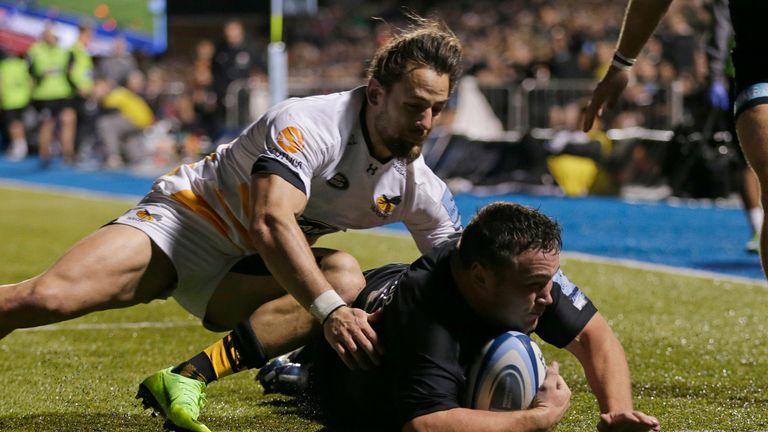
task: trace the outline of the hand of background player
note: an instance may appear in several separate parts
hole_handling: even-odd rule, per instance
[[[341,307],[332,313],[324,323],[323,329],[326,340],[339,355],[349,369],[366,369],[380,365],[380,356],[383,352],[375,332],[370,325],[380,314],[369,314],[359,308]]]
[[[547,429],[553,427],[558,423],[565,413],[570,405],[571,392],[564,380],[559,374],[559,366],[557,362],[552,362],[547,369],[547,373],[543,383],[539,389],[531,405],[531,409],[544,409],[548,424]]]
[[[649,416],[639,411],[630,411],[628,412],[612,413],[600,414],[600,421],[597,426],[598,432],[642,432],[651,431],[655,432],[660,431],[660,425],[658,421],[655,417]]]
[[[610,67],[604,78],[599,82],[585,111],[582,128],[584,132],[588,132],[592,128],[595,118],[602,116],[604,108],[611,108],[616,102],[628,83],[629,76],[628,72],[614,67]]]

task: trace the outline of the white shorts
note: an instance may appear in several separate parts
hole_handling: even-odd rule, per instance
[[[164,195],[151,193],[133,208],[115,220],[115,223],[132,226],[144,232],[161,248],[174,264],[177,274],[177,287],[170,293],[182,307],[202,320],[205,315],[208,302],[216,288],[231,267],[243,257],[242,250],[220,233],[207,222],[180,204]]]

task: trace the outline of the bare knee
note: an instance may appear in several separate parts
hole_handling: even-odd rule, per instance
[[[345,252],[339,251],[334,251],[331,254],[324,256],[320,263],[320,267],[329,283],[331,284],[344,301],[350,304],[354,301],[365,285],[365,280],[357,260],[351,255]]]

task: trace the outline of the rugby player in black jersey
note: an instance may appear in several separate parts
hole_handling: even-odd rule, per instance
[[[410,265],[392,264],[365,272],[366,286],[353,305],[379,315],[373,324],[386,353],[381,367],[367,370],[350,370],[326,343],[319,339],[304,349],[295,360],[304,364],[309,373],[309,395],[320,404],[334,429],[423,431],[522,431],[549,430],[562,418],[569,405],[570,391],[553,363],[549,368],[546,379],[531,407],[523,411],[495,412],[468,409],[461,406],[466,371],[485,343],[507,330],[534,332],[547,342],[574,354],[583,366],[587,379],[597,398],[601,412],[598,428],[602,431],[634,431],[659,430],[659,420],[633,409],[629,370],[622,346],[590,300],[560,270],[561,237],[558,224],[538,211],[513,203],[495,203],[481,209],[464,231],[460,240],[439,247]]]

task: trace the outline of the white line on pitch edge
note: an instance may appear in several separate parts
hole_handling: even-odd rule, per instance
[[[157,328],[171,328],[194,327],[202,327],[201,322],[185,321],[171,321],[169,322],[136,322],[114,323],[100,323],[78,324],[67,325],[65,324],[55,324],[33,328],[18,329],[17,331],[24,332],[64,331],[97,330],[132,329]]]

